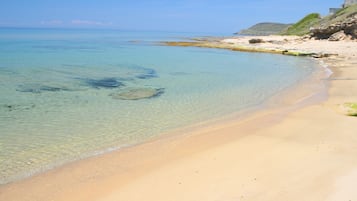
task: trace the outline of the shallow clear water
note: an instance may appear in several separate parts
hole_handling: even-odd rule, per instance
[[[57,30],[35,29],[0,29],[0,185],[64,163],[115,148],[126,146],[144,141],[166,131],[194,124],[227,115],[262,104],[266,100],[280,91],[295,84],[314,71],[314,64],[308,59],[266,54],[233,52],[224,50],[158,46],[151,42],[163,40],[179,40],[181,36],[193,36],[186,33],[106,31],[100,30]],[[135,100],[119,100],[116,95],[133,88],[138,89],[153,89],[158,90],[154,97]]]

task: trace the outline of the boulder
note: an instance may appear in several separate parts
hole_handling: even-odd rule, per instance
[[[347,38],[347,36],[344,31],[345,30],[341,30],[341,31],[335,33],[331,35],[328,39],[330,41],[339,41],[343,40]]]
[[[257,38],[252,38],[254,39],[250,39],[249,42],[251,44],[259,43],[263,43],[264,41],[264,40]]]
[[[311,28],[310,31],[312,35],[313,38],[320,39],[327,39],[332,35],[335,33],[340,31],[341,29],[342,28],[334,24],[327,27],[322,26],[315,28]]]

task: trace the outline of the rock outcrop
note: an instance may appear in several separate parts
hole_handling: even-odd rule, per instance
[[[352,13],[352,14],[348,16],[344,19],[343,20],[331,23],[322,24],[318,26],[311,29],[311,35],[313,38],[320,39],[328,39],[333,41],[336,40],[340,40],[348,38],[357,39],[357,13]]]
[[[328,39],[330,41],[339,41],[343,40],[347,38],[347,36],[344,31],[345,30],[341,30],[341,31],[335,33],[331,35]]]

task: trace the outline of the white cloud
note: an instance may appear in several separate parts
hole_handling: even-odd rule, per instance
[[[72,19],[71,24],[76,25],[85,25],[100,26],[105,26],[112,25],[112,23],[110,22],[93,21],[87,20],[73,20]]]
[[[52,20],[48,21],[41,21],[41,24],[44,25],[62,25],[63,23],[63,21],[59,20]]]

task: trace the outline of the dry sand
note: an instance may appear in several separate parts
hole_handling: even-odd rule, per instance
[[[293,102],[294,96],[287,96],[282,107],[263,110],[253,114],[242,120],[231,120],[189,130],[177,135],[172,135],[130,148],[73,163],[25,180],[0,187],[0,201],[7,201],[35,201],[65,200],[72,201],[89,200],[112,201],[222,201],[239,201],[243,200],[256,201],[326,201],[350,201],[357,200],[357,135],[357,118],[342,115],[339,105],[348,102],[357,102],[357,42],[349,41],[336,42],[304,40],[292,37],[284,38],[272,36],[263,40],[274,40],[274,43],[262,43],[253,45],[265,48],[276,48],[312,52],[319,52],[340,55],[322,59],[334,73],[327,81],[328,87],[328,100]],[[236,39],[226,39],[222,41],[235,45],[248,45],[248,37]],[[302,86],[294,92],[299,92],[299,97],[309,95]]]

